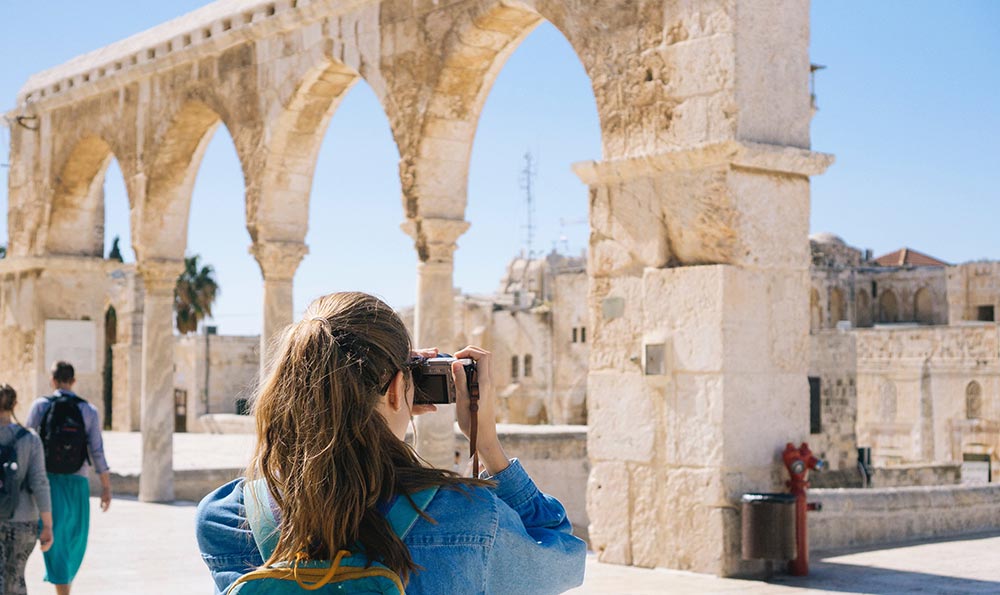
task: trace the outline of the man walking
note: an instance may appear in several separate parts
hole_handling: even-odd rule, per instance
[[[88,472],[92,462],[102,484],[101,509],[106,512],[111,502],[111,490],[109,469],[104,454],[99,413],[95,407],[74,393],[75,373],[73,365],[60,360],[51,368],[53,396],[39,398],[33,403],[25,425],[39,432],[44,446],[46,466],[50,487],[54,535],[54,546],[44,553],[46,572],[45,580],[54,584],[57,595],[69,595],[72,582],[82,562],[87,545],[90,512]]]

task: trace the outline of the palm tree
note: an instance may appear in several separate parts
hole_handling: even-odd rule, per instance
[[[6,245],[0,245],[0,259],[5,258],[6,254]]]
[[[176,317],[176,326],[181,335],[197,331],[198,325],[201,320],[212,315],[211,308],[220,291],[219,287],[214,277],[214,268],[210,265],[199,266],[199,255],[185,257],[185,269],[178,279],[176,284],[174,306]]]

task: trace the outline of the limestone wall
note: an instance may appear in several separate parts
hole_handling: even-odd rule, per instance
[[[1000,338],[996,324],[970,324],[958,326],[860,330],[856,332],[858,357],[858,445],[872,447],[874,460],[878,466],[908,463],[960,461],[964,452],[990,453],[996,459],[1000,446],[1000,435],[994,422],[1000,419]],[[970,415],[979,422],[971,422]]]
[[[859,489],[809,490],[809,501],[822,503],[823,511],[808,513],[810,548],[814,551],[882,545],[909,540],[942,537],[1000,529],[1000,485],[985,486],[949,486],[882,489]]]
[[[974,262],[948,268],[948,278],[949,320],[951,324],[958,324],[964,321],[975,321],[983,319],[981,308],[992,309],[993,321],[1000,321],[1000,262]]]
[[[809,376],[820,380],[820,432],[809,435],[809,443],[812,450],[828,462],[830,470],[855,470],[857,458],[856,449],[858,444],[856,434],[857,404],[857,364],[856,341],[852,333],[839,331],[824,331],[810,336],[810,355]],[[810,399],[808,392],[803,398]]]
[[[208,388],[206,404],[205,382],[206,362],[206,335],[187,335],[178,338],[176,342],[174,384],[175,388],[187,391],[187,432],[213,431],[201,423],[199,417],[207,413],[235,413],[238,399],[249,397],[259,375],[259,338],[255,336],[209,336]]]

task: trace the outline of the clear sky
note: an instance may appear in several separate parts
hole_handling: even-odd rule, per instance
[[[1000,257],[1000,147],[1000,1],[956,1],[813,1],[811,60],[829,67],[816,75],[819,110],[812,124],[813,149],[836,154],[838,162],[812,185],[812,231],[833,231],[853,245],[883,253],[906,245],[951,262]],[[466,292],[488,293],[496,288],[508,259],[524,249],[525,206],[519,180],[525,151],[530,150],[538,161],[535,198],[535,250],[580,252],[586,245],[587,190],[569,169],[572,162],[600,158],[600,132],[590,84],[570,45],[547,23],[529,36],[503,69],[488,99],[477,134],[471,166],[467,218],[473,226],[459,241],[454,282]],[[300,312],[313,297],[332,290],[357,289],[377,293],[399,308],[413,303],[416,259],[411,240],[398,229],[403,219],[397,171],[398,156],[384,115],[370,88],[359,82],[342,102],[325,135],[314,182],[307,242],[311,251],[298,271],[295,284],[296,307]],[[18,90],[30,75],[184,13],[204,4],[190,0],[151,2],[49,0],[7,4],[0,25],[0,109],[12,108]],[[247,248],[250,242],[244,223],[243,181],[228,132],[221,126],[212,140],[199,173],[193,198],[187,248],[215,266],[222,290],[214,319],[223,334],[259,333],[262,304],[260,273]],[[118,234],[128,246],[127,204],[120,172],[114,162],[107,173],[107,244]],[[0,169],[0,209],[6,211],[6,169]],[[0,162],[6,162],[7,132],[0,127]],[[6,240],[6,221],[0,219],[0,243]]]

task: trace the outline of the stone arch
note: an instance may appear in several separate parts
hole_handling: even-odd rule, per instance
[[[483,107],[497,77],[509,58],[531,32],[544,21],[552,23],[567,40],[580,60],[593,88],[593,70],[583,58],[579,36],[561,20],[563,10],[546,2],[537,2],[534,7],[524,3],[493,2],[488,4],[455,29],[447,40],[447,47],[441,67],[434,83],[424,119],[417,135],[397,134],[401,152],[400,172],[407,218],[418,219],[426,218],[462,219],[466,205],[469,165],[474,139]],[[418,252],[422,244],[418,238]]]
[[[878,419],[884,423],[895,423],[897,416],[897,403],[898,397],[897,388],[894,382],[888,379],[884,379],[880,387],[878,410]]]
[[[52,202],[49,207],[48,221],[45,238],[45,252],[51,254],[102,257],[104,244],[104,175],[114,155],[111,146],[98,135],[87,135],[75,144],[55,180]]]
[[[923,287],[918,290],[914,296],[914,318],[916,322],[923,324],[933,324],[934,320],[933,299],[930,291],[927,287]]]
[[[847,304],[844,292],[839,288],[835,287],[830,290],[830,302],[829,306],[830,310],[830,323],[831,327],[835,327],[841,321],[848,320],[847,311]]]
[[[810,329],[814,332],[820,330],[823,325],[823,317],[819,291],[814,286],[810,292]]]
[[[966,387],[965,394],[965,417],[968,419],[980,419],[983,415],[983,411],[982,386],[976,381],[970,381]]]
[[[319,151],[325,138],[327,128],[341,100],[361,77],[354,69],[323,56],[321,63],[308,70],[299,83],[291,97],[271,124],[271,136],[265,149],[263,167],[255,183],[248,183],[247,210],[247,227],[253,241],[303,242],[308,228],[309,197]]]
[[[878,305],[878,321],[881,323],[893,323],[899,321],[899,301],[895,293],[890,289],[886,289],[880,295]]]
[[[225,119],[204,102],[192,100],[185,103],[176,113],[156,145],[156,151],[147,170],[147,188],[138,217],[133,214],[133,239],[137,260],[154,259],[179,260],[183,258],[186,245],[191,196],[196,176],[206,149],[216,129]],[[244,181],[248,179],[247,170],[252,168],[247,150],[242,150],[236,134],[232,134],[233,128],[226,126],[231,133],[244,176]]]
[[[856,326],[861,327],[872,327],[873,321],[871,307],[871,298],[867,290],[863,289],[859,289],[856,293],[855,303],[856,319]]]

